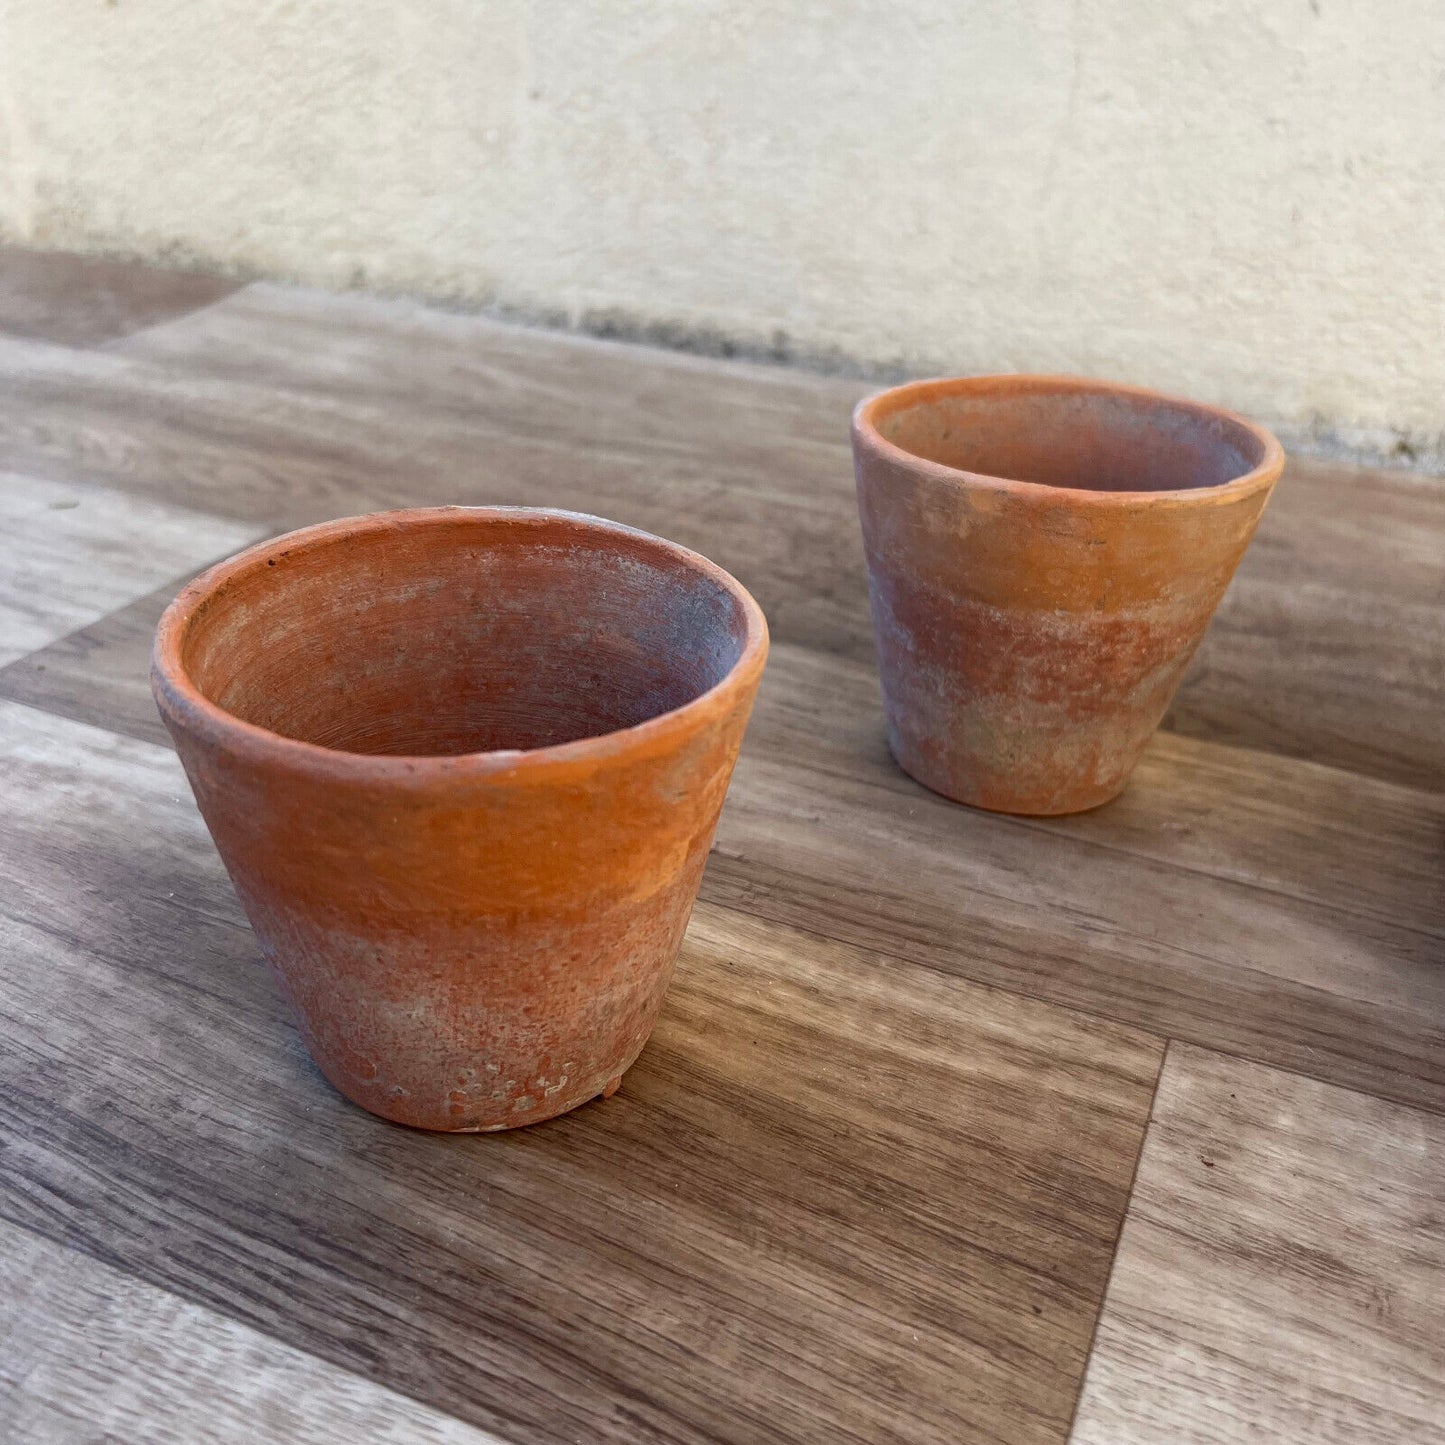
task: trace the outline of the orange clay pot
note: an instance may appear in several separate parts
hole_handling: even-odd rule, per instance
[[[1231,414],[1133,388],[1063,377],[1000,376],[916,382],[863,401],[852,418],[856,477],[889,742],[899,764],[923,785],[963,803],[1020,814],[1063,814],[1092,808],[1118,795],[1156,728],[1243,554],[1283,466],[1284,454],[1271,434]]]
[[[162,618],[156,641],[152,685],[206,822],[317,1065],[343,1095],[386,1119],[438,1131],[496,1130],[550,1118],[615,1088],[650,1034],[686,927],[768,649],[765,619],[750,595],[719,567],[675,544],[596,518],[544,510],[447,508],[396,512],[315,526],[253,547],[187,586]]]

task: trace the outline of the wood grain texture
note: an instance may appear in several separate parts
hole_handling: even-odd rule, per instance
[[[0,1215],[444,1411],[519,1441],[1060,1441],[1067,1430],[1162,1052],[1143,1034],[705,904],[699,906],[657,1033],[615,1098],[530,1130],[478,1138],[431,1136],[391,1127],[341,1102],[307,1062],[167,750],[7,702],[0,705],[0,984],[5,1049],[0,1055]]]
[[[775,648],[707,879],[704,895],[753,914],[908,958],[963,976],[1427,1107],[1445,1108],[1445,866],[1445,799],[1329,768],[1164,734],[1155,739],[1124,799],[1098,813],[1051,821],[1008,819],[958,809],[911,783],[886,756],[875,679],[867,667],[780,644]],[[152,627],[171,591],[167,589],[0,673],[0,694],[164,743],[144,679]],[[879,855],[910,860],[902,872],[876,868]]]
[[[259,528],[105,487],[51,481],[0,471],[0,534],[5,538],[6,564],[0,575],[0,664],[15,660],[90,623],[146,593],[184,568],[228,554],[258,536]]]
[[[1156,737],[1123,799],[1095,813],[1057,820],[1012,819],[957,808],[911,782],[886,755],[877,682],[870,666],[780,643],[774,649],[704,887],[706,897],[751,914],[906,958],[943,971],[1427,1107],[1445,1108],[1445,797],[1322,766],[1167,734]],[[174,587],[167,587],[53,646],[0,670],[0,695],[166,744],[145,680],[152,630]],[[901,865],[878,871],[880,855]]]
[[[1445,799],[1313,765],[1160,735],[1123,800],[1099,812],[1065,820],[1010,819],[958,808],[909,781],[886,756],[875,680],[865,669],[785,646],[775,648],[704,883],[704,897],[971,978],[1430,1107],[1445,1108],[1445,870],[1441,866]]]
[[[820,647],[872,648],[846,447],[848,396],[840,383],[758,367],[708,380],[711,363],[665,354],[636,374],[636,361],[655,353],[609,343],[553,336],[414,308],[428,328],[396,360],[430,366],[431,386],[395,385],[378,394],[347,372],[320,393],[297,389],[283,380],[258,381],[227,366],[212,377],[197,363],[0,342],[0,448],[39,476],[72,475],[81,457],[94,474],[137,491],[282,529],[325,518],[398,506],[497,503],[559,506],[606,515],[704,551],[748,582],[777,629]],[[509,353],[484,350],[500,338],[532,350],[530,368],[508,378]],[[812,420],[796,398],[811,399]]]
[[[0,1438],[29,1445],[71,1445],[78,1441],[144,1441],[151,1445],[189,1445],[202,1440],[219,1445],[303,1445],[362,1440],[412,1445],[503,1445],[497,1438],[306,1355],[213,1312],[143,1283],[88,1257],[0,1220]]]
[[[292,1370],[522,1442],[1061,1441],[1068,1432],[1164,1045],[1173,1036],[1168,1085],[1128,1234],[1143,1265],[1119,1273],[1079,1429],[1081,1440],[1291,1438],[1422,1439],[1438,1405],[1440,1313],[1422,1291],[1439,1274],[1439,1117],[1445,1094],[1445,486],[1313,462],[1293,464],[1172,711],[1120,802],[1079,818],[1028,821],[971,813],[924,792],[886,757],[854,510],[845,421],[860,384],[557,336],[411,306],[256,286],[92,350],[0,335],[0,462],[18,478],[1,599],[0,812],[0,1217],[109,1292],[95,1327],[144,1338],[193,1329],[225,1350],[282,1351],[247,1388],[284,1401]],[[768,609],[776,645],[676,980],[652,1043],[616,1098],[530,1131],[478,1140],[434,1138],[390,1127],[342,1103],[314,1071],[265,971],[156,719],[145,678],[154,621],[190,571],[247,540],[316,519],[409,503],[499,501],[569,506],[614,517],[693,545],[739,575]],[[83,1286],[44,1300],[31,1284],[26,1304],[56,1348],[29,1372],[32,1430],[70,1431],[84,1380],[107,1411],[137,1399],[134,1375],[55,1352],[85,1328]],[[156,1415],[186,1436],[206,1401],[200,1373],[174,1361]],[[1148,1291],[1158,1279],[1198,1329],[1166,1339]],[[1370,1092],[1374,1100],[1188,1046],[1194,1043]],[[1191,1175],[1186,1149],[1207,1135],[1214,1168]],[[82,517],[50,500],[100,498]]]
[[[188,577],[178,578],[41,649],[0,667],[0,697],[31,704],[62,716],[108,728],[169,747],[171,742],[157,712],[148,681],[150,652],[159,618]]]
[[[768,533],[785,528],[797,585],[772,588],[766,604],[777,635],[871,661],[872,651],[856,530],[845,415],[870,386],[792,371],[712,362],[509,327],[482,318],[446,316],[422,307],[257,285],[207,310],[123,342],[126,352],[228,378],[420,418],[476,416],[515,445],[544,438],[590,476],[593,453],[672,457],[679,475],[649,476],[646,500],[678,499],[669,526],[685,526],[708,495],[691,495],[686,482],[696,463],[742,480],[746,498],[762,497],[769,519],[704,516],[712,544],[730,549],[724,565],[746,568],[768,546],[767,580],[794,581],[777,567]],[[1436,644],[1445,621],[1445,491],[1432,479],[1298,458],[1294,460],[1165,726],[1190,734],[1318,761],[1445,791],[1445,747],[1434,717],[1445,683],[1445,653]],[[797,502],[831,508],[833,526],[823,532],[791,516]],[[609,505],[629,505],[635,498],[609,477],[598,489]]]
[[[1439,792],[1445,790],[1445,732],[1438,724],[1445,689],[1445,487],[1439,478],[1301,460],[1292,461],[1195,662],[1163,723],[1166,730],[1314,761]]]
[[[1445,1103],[1441,1030],[1445,915],[1442,805],[1430,792],[1204,739],[1160,734],[1123,802],[1095,815],[1045,824],[964,814],[908,783],[885,757],[871,658],[852,659],[844,608],[833,608],[835,653],[778,645],[708,884],[710,896],[756,913],[1145,1027],[1436,1108]],[[469,417],[466,396],[483,396],[498,436],[509,426],[557,446],[558,374],[590,402],[599,443],[622,447],[643,396],[679,453],[689,425],[724,457],[748,402],[771,396],[763,442],[800,412],[815,419],[800,435],[826,454],[817,420],[843,384],[726,367],[715,406],[685,409],[714,365],[571,341],[416,309],[255,288],[210,311],[126,343],[187,365],[196,350],[233,385],[254,386],[260,376],[376,417],[439,413],[447,426]],[[1372,596],[1380,559],[1338,515],[1261,538],[1264,578],[1236,586],[1310,595],[1312,575],[1329,575],[1341,618],[1349,596],[1380,609],[1379,635],[1389,632],[1389,609],[1429,608],[1438,567],[1431,497],[1412,479],[1355,478],[1395,551],[1389,578],[1401,595]],[[0,693],[149,738],[161,738],[144,681],[151,627],[176,583],[0,672]],[[770,600],[781,603],[806,584],[763,558],[764,586],[739,559],[742,535],[771,534],[777,509],[758,525],[759,475],[739,512],[706,514],[731,563]],[[698,491],[646,472],[648,516],[622,515],[715,552],[690,526]],[[834,485],[793,449],[802,470],[779,465],[778,493],[796,509]],[[1305,696],[1271,686],[1290,636],[1276,633],[1254,662],[1255,698]],[[871,863],[884,848],[915,857],[906,889]],[[1392,715],[1425,717],[1431,675],[1406,669],[1422,706],[1391,708]],[[822,600],[848,592],[847,567],[827,561]],[[590,430],[570,416],[563,440],[579,457]],[[1422,743],[1409,766],[1380,772],[1427,773],[1434,754]],[[579,468],[569,487],[604,477],[605,462]],[[575,493],[561,499],[619,512]],[[1370,683],[1360,669],[1352,707]]]
[[[866,385],[787,370],[723,363],[514,327],[411,305],[253,285],[214,306],[124,340],[110,353],[79,353],[27,342],[0,343],[0,446],[33,475],[81,475],[279,528],[380,507],[445,502],[551,503],[609,515],[697,547],[741,577],[766,608],[775,637],[869,662],[872,650],[847,441],[847,413]],[[1295,756],[1437,791],[1445,789],[1445,748],[1437,722],[1445,665],[1437,640],[1445,625],[1445,490],[1428,479],[1299,460],[1292,463],[1166,724],[1189,735]]]
[[[1445,797],[1343,771],[1166,734],[1155,739],[1130,787],[1116,805],[1064,818],[1011,817],[953,807],[913,782],[888,760],[877,677],[870,668],[781,643],[753,716],[750,751],[760,761],[818,774],[818,793],[826,792],[823,777],[866,783],[907,798],[917,818],[922,802],[938,833],[938,853],[958,853],[963,839],[1027,838],[1042,859],[1072,856],[1066,839],[1126,857],[1164,861],[1186,872],[1244,884],[1287,900],[1324,905],[1445,939],[1445,879],[1439,867],[1445,836]],[[1358,866],[1362,856],[1371,857],[1370,870]],[[1262,958],[1257,966],[1283,973]]]
[[[97,345],[210,304],[236,290],[241,282],[200,272],[171,270],[136,262],[16,246],[0,246],[0,332],[75,346]]]
[[[1427,1445],[1445,1436],[1445,1120],[1300,1078],[1171,1044],[1072,1438],[1076,1445],[1229,1445],[1242,1440],[1267,1440],[1284,1445]]]
[[[1436,796],[1315,766],[1160,735],[1122,801],[1091,815],[1053,821],[1003,818],[957,808],[902,776],[883,745],[876,679],[863,670],[782,645],[773,654],[704,885],[704,897],[971,978],[1429,1107],[1445,1108],[1445,891],[1440,864],[1445,808]]]
[[[1445,801],[1433,793],[1323,766],[1170,734],[1159,735],[1144,756],[1130,789],[1110,808],[1062,819],[1022,819],[961,811],[936,799],[900,772],[887,757],[878,685],[872,666],[777,643],[749,731],[748,755],[795,770],[801,782],[825,795],[840,777],[865,782],[907,799],[908,816],[916,818],[921,803],[939,828],[939,850],[957,854],[971,837],[1044,836],[1050,855],[1068,857],[1067,838],[1116,855],[1120,867],[1134,857],[1166,862],[1181,874],[1196,874],[1254,888],[1281,900],[1316,905],[1422,935],[1423,942],[1402,944],[1406,953],[1424,951],[1426,966],[1416,977],[1396,979],[1369,969],[1337,990],[1369,1001],[1391,998],[1432,1011],[1440,1001],[1441,980],[1432,941],[1445,936]],[[58,714],[169,746],[146,681],[150,649],[158,617],[186,579],[180,577],[51,645],[0,669],[0,694]],[[1313,982],[1333,958],[1306,955],[1305,983]],[[1289,958],[1262,956],[1257,965],[1264,973],[1286,972]],[[764,791],[757,804],[784,806]]]

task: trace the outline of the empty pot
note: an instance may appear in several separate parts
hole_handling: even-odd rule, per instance
[[[566,512],[505,508],[443,508],[385,513],[316,526],[255,546],[191,583],[164,614],[156,639],[152,686],[208,827],[317,1065],[343,1095],[383,1117],[431,1130],[493,1130],[543,1120],[614,1089],[649,1037],[683,936],[767,653],[767,626],[758,605],[729,574],[687,549],[617,524]]]
[[[1017,814],[1062,814],[1093,808],[1119,794],[1173,695],[1246,548],[1283,466],[1283,451],[1269,432],[1226,412],[1132,388],[1067,377],[999,376],[925,381],[888,390],[858,405],[852,427],[859,503],[890,749],[901,766],[922,784],[959,802]]]

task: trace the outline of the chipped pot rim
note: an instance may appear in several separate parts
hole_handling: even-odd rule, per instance
[[[1268,429],[1237,413],[1148,388],[1067,374],[999,373],[982,375],[926,378],[879,390],[858,401],[851,417],[853,440],[891,461],[934,478],[973,488],[984,488],[1036,499],[1058,496],[1083,505],[1107,507],[1194,506],[1235,499],[1272,486],[1280,477],[1286,458],[1282,445]],[[981,394],[1093,394],[1117,396],[1168,407],[1235,428],[1250,438],[1260,449],[1260,460],[1245,473],[1222,483],[1196,487],[1138,490],[1117,490],[1062,486],[966,470],[926,458],[885,438],[874,419],[886,404],[891,412],[913,398],[917,403],[970,392]]]
[[[748,590],[726,570],[698,552],[640,529],[580,511],[547,507],[450,505],[376,512],[335,519],[264,539],[213,565],[186,585],[166,608],[157,627],[151,660],[151,685],[165,722],[219,749],[252,760],[308,773],[326,772],[351,781],[421,786],[481,779],[513,782],[591,770],[600,764],[667,751],[754,688],[767,658],[770,637],[764,612]],[[739,608],[746,628],[738,656],[719,681],[686,702],[630,726],[541,747],[452,754],[352,753],[291,737],[239,717],[208,698],[193,681],[183,660],[183,646],[197,611],[231,583],[266,566],[278,549],[310,551],[348,537],[400,529],[442,526],[472,519],[524,527],[571,522],[596,537],[628,537],[720,587]]]

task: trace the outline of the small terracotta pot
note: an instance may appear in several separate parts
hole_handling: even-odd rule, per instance
[[[866,399],[854,413],[852,429],[860,510],[890,747],[901,766],[923,785],[963,803],[1016,814],[1063,814],[1092,808],[1118,795],[1163,714],[1246,548],[1284,463],[1283,451],[1270,433],[1229,413],[1131,388],[1067,377],[999,376],[917,382]]]
[[[184,590],[159,623],[152,684],[206,822],[316,1063],[343,1095],[386,1119],[439,1131],[490,1131],[547,1119],[614,1088],[649,1036],[681,943],[767,653],[766,620],[748,592],[710,561],[671,543],[597,518],[545,510],[437,508],[336,521],[265,542],[216,567]]]

